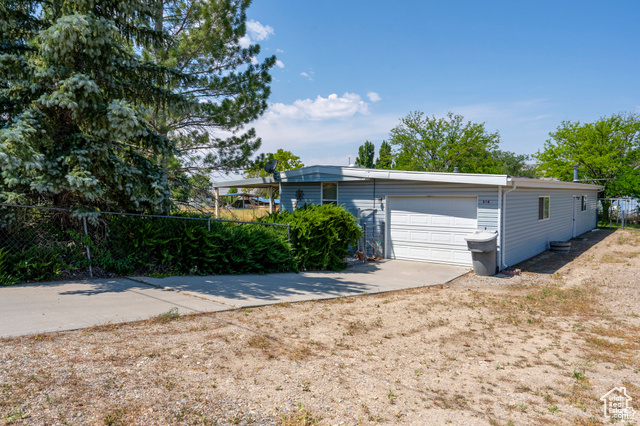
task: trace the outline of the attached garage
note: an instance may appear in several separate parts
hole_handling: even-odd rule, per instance
[[[284,172],[277,176],[226,182],[226,187],[280,189],[280,208],[291,211],[303,205],[335,203],[342,206],[356,218],[363,231],[362,247],[370,255],[381,255],[386,258],[467,266],[472,267],[472,260],[465,238],[477,230],[497,232],[496,267],[500,269],[514,265],[547,249],[549,241],[566,240],[591,230],[597,224],[597,196],[602,187],[578,182],[566,182],[501,175],[453,173],[440,173],[370,169],[335,166],[311,166]]]
[[[390,258],[397,259],[452,264],[456,265],[471,266],[471,256],[464,237],[477,230],[477,197],[418,196],[402,197],[388,196],[387,200],[388,216],[388,252]]]

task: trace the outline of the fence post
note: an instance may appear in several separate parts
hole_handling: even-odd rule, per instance
[[[287,224],[287,235],[288,243],[291,243],[290,238],[290,226],[291,225]]]
[[[209,217],[208,222],[208,231],[210,234],[211,230],[211,220]]]
[[[90,250],[88,242],[85,247],[86,247],[86,253],[89,263],[89,270],[90,278],[93,278],[92,268],[91,261],[91,257]],[[83,221],[84,233],[87,238],[88,238],[88,232],[87,227],[86,216],[83,216]]]

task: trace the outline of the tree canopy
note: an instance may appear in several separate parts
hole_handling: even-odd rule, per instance
[[[393,157],[391,145],[387,142],[383,141],[380,146],[378,158],[375,164],[377,169],[393,169]]]
[[[275,63],[274,56],[258,63],[259,46],[246,43],[245,12],[250,0],[160,0],[156,1],[70,0],[51,2],[40,0],[5,0],[0,8],[0,200],[18,202],[30,201],[47,202],[61,206],[92,206],[133,211],[166,211],[171,205],[171,181],[208,190],[210,171],[242,168],[261,143],[254,130],[245,127],[266,110],[270,81],[269,70]],[[173,193],[180,198],[191,198],[195,192],[178,188]]]
[[[449,112],[446,117],[440,118],[426,116],[421,112],[412,112],[401,120],[400,124],[390,131],[389,143],[395,148],[395,169],[437,172],[453,172],[456,166],[462,173],[490,173],[495,165],[490,153],[498,148],[499,136],[497,132],[491,133],[486,130],[484,124],[468,122],[464,124],[462,116]]]
[[[251,167],[245,171],[245,176],[249,178],[266,177],[271,175],[264,170],[265,164],[273,159],[278,160],[276,171],[280,172],[302,168],[304,165],[299,157],[287,150],[279,149],[274,153],[269,153],[261,155],[255,160]],[[266,197],[269,195],[267,190],[260,189],[254,192],[262,197]],[[280,195],[277,190],[274,194],[276,198]]]
[[[154,29],[155,8],[148,2],[135,0],[125,2],[106,0],[101,2],[74,0],[59,2],[12,0],[0,4],[0,103],[3,107],[0,134],[1,197],[3,201],[48,200],[59,206],[96,205],[127,210],[161,210],[170,203],[165,171],[156,158],[171,155],[174,149],[173,142],[150,126],[148,104],[177,112],[189,110],[193,103],[190,97],[167,90],[166,85],[187,86],[190,79],[178,70],[145,61],[137,52],[142,48],[154,49],[165,43],[165,34]]]
[[[539,161],[538,170],[543,175],[567,181],[573,180],[573,166],[578,164],[580,179],[587,183],[593,183],[605,186],[605,196],[610,197],[629,196],[640,197],[640,115],[622,113],[600,118],[592,123],[585,123],[565,121],[555,131],[550,133],[551,139],[547,140],[543,149],[534,156]]]
[[[510,151],[495,150],[491,152],[492,161],[494,161],[494,165],[490,173],[499,174],[505,174],[513,176],[536,178],[537,176],[535,165],[527,163],[531,158],[527,155],[520,155]]]
[[[374,160],[375,156],[375,147],[373,143],[369,141],[365,141],[363,145],[359,146],[358,155],[355,161],[355,165],[358,167],[367,168],[374,168],[375,166]]]
[[[195,182],[187,178],[195,175],[208,176],[211,171],[227,171],[245,169],[250,163],[250,156],[260,147],[260,140],[253,129],[244,128],[266,111],[271,79],[269,71],[275,64],[275,56],[269,57],[260,63],[256,58],[260,51],[260,45],[246,43],[246,11],[252,0],[160,0],[155,29],[160,29],[169,35],[167,44],[159,48],[155,47],[144,50],[143,56],[161,65],[178,69],[190,77],[189,84],[169,84],[168,89],[178,93],[187,94],[196,100],[188,111],[175,111],[164,108],[154,109],[150,125],[159,133],[170,137],[176,141],[175,162],[169,162],[171,173],[169,178],[179,184]]]
[[[278,163],[275,170],[279,172],[297,169],[304,167],[304,165],[299,157],[287,150],[279,149],[274,153],[269,153],[259,156],[246,171],[246,175],[251,178],[260,177],[266,177],[271,175],[263,169],[266,163],[275,159]]]

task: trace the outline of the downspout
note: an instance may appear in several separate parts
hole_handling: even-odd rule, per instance
[[[513,182],[513,187],[506,191],[502,192],[502,210],[503,208],[502,218],[503,226],[501,226],[501,230],[506,229],[506,215],[507,199],[506,195],[513,191],[517,188],[517,184]],[[499,232],[501,241],[500,245],[501,249],[500,254],[500,270],[507,266],[505,263],[505,237],[502,232]]]
[[[501,255],[502,251],[502,194],[502,187],[500,184],[498,187],[498,222],[497,226],[498,234],[498,251],[500,255],[499,259],[499,270],[502,269]]]

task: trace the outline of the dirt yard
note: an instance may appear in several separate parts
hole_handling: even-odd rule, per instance
[[[614,387],[625,386],[635,409],[640,408],[640,231],[595,231],[574,242],[570,254],[545,253],[519,266],[524,273],[513,277],[477,277],[470,273],[445,286],[326,301],[291,304],[178,318],[172,311],[149,321],[69,332],[0,340],[0,424],[206,424],[396,424],[518,425],[547,424],[595,425],[609,423],[599,398]]]

